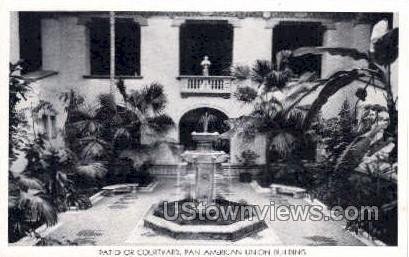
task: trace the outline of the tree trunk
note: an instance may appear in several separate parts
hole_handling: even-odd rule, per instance
[[[395,103],[393,99],[392,93],[388,91],[391,91],[392,90],[388,90],[387,95],[387,105],[389,117],[389,123],[387,128],[385,132],[387,137],[396,137],[397,122],[398,116]]]
[[[111,11],[110,14],[110,94],[115,104],[115,95],[114,91],[115,85],[115,12]]]
[[[394,102],[392,90],[390,65],[389,64],[386,68],[387,75],[386,92],[387,96],[386,97],[387,106],[389,117],[389,122],[388,126],[384,132],[384,139],[393,138],[393,142],[395,146],[390,155],[393,159],[397,159],[398,144],[397,140],[398,118],[398,112],[396,108],[396,103]]]
[[[266,145],[265,156],[265,160],[266,164],[265,165],[264,171],[267,175],[270,171],[270,166],[271,160],[270,151],[270,147],[271,141],[268,135],[266,137]]]

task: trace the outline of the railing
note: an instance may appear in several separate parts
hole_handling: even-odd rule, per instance
[[[181,94],[192,94],[190,95],[198,94],[205,94],[210,95],[214,94],[217,95],[217,94],[221,95],[230,96],[231,93],[232,77],[228,76],[179,76],[178,79],[182,81]]]

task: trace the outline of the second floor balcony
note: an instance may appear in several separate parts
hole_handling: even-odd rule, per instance
[[[232,90],[232,76],[214,76],[192,75],[184,75],[177,78],[181,81],[181,92],[182,96],[217,96],[228,98],[231,96]]]

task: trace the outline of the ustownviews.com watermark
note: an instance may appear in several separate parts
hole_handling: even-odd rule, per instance
[[[320,205],[285,205],[277,204],[273,201],[268,205],[226,205],[208,204],[192,202],[163,202],[163,218],[170,221],[181,220],[189,221],[194,220],[210,221],[223,220],[257,220],[286,221],[290,220],[297,221],[335,221],[346,220],[350,221],[359,220],[378,220],[378,206],[349,206],[345,208],[338,206],[327,209]]]

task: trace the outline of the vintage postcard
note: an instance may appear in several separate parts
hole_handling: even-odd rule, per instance
[[[407,16],[404,3],[377,10],[357,8],[343,9],[279,9],[277,3],[252,10],[250,1],[231,10],[215,5],[195,7],[193,3],[174,8],[165,2],[159,7],[105,5],[60,7],[41,1],[41,9],[32,4],[8,4],[2,11],[5,40],[3,83],[9,82],[2,96],[6,104],[2,110],[2,120],[4,124],[2,164],[4,241],[1,256],[246,256],[332,256],[375,255],[407,256],[407,113],[402,78],[407,68]]]

